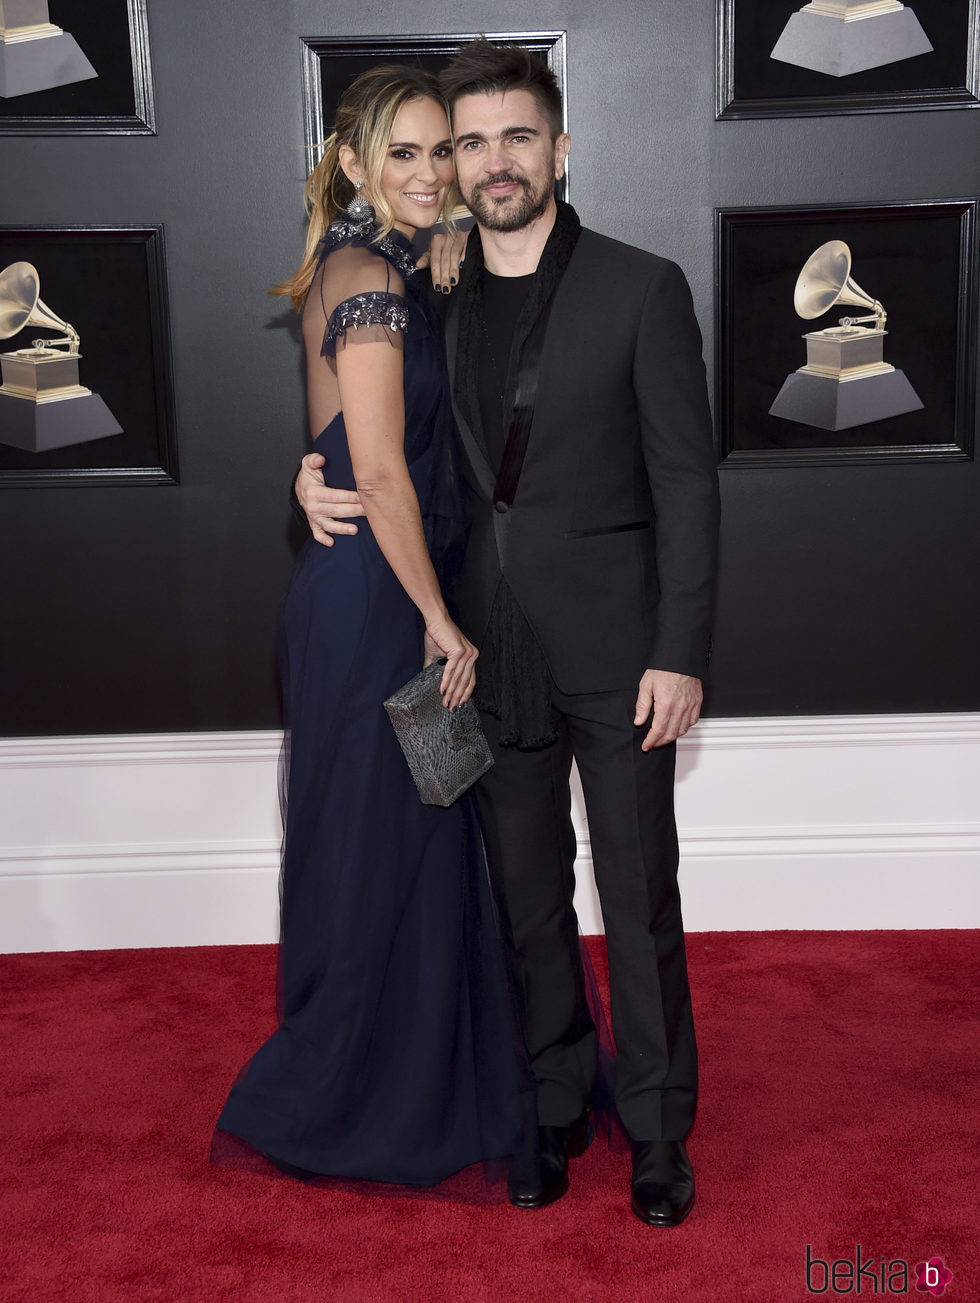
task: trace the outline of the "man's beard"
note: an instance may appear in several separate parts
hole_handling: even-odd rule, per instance
[[[552,193],[551,187],[546,187],[541,194],[535,194],[529,180],[517,174],[505,172],[489,177],[469,195],[463,195],[464,200],[481,225],[491,230],[505,232],[520,230],[529,225],[545,211]],[[514,182],[522,187],[523,194],[515,206],[508,207],[512,197],[508,196],[498,200],[483,193],[487,186]]]

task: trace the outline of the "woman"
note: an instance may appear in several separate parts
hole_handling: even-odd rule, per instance
[[[380,67],[358,77],[341,100],[336,128],[306,189],[311,213],[306,260],[284,287],[302,311],[311,431],[335,484],[358,491],[365,508],[366,527],[328,549],[308,539],[284,604],[282,635],[288,809],[283,854],[279,1029],[248,1064],[221,1113],[214,1149],[219,1162],[244,1144],[287,1171],[426,1186],[480,1160],[512,1158],[533,1124],[533,1094],[512,1007],[478,835],[468,798],[447,809],[422,805],[382,704],[426,663],[446,657],[441,686],[445,707],[455,708],[472,694],[477,651],[449,617],[440,584],[463,536],[452,459],[452,425],[441,336],[420,294],[409,244],[417,230],[448,216],[456,194],[447,113],[426,73]]]

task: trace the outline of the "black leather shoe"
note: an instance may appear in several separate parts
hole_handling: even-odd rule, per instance
[[[642,1221],[654,1226],[669,1227],[678,1225],[688,1216],[695,1202],[695,1186],[693,1169],[683,1141],[646,1141],[633,1143],[633,1164],[631,1188],[631,1208]]]
[[[570,1158],[578,1157],[587,1149],[593,1138],[593,1130],[588,1111],[570,1127],[554,1126],[538,1126],[540,1168],[531,1179],[519,1178],[512,1174],[508,1184],[510,1202],[517,1208],[533,1209],[544,1207],[560,1198],[569,1189],[568,1166]]]

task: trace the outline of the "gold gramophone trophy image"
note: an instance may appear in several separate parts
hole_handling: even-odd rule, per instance
[[[872,310],[868,316],[841,318],[838,326],[806,333],[807,363],[787,377],[768,413],[772,415],[827,430],[842,430],[922,409],[923,405],[904,373],[883,361],[886,313],[881,303],[870,296],[850,277],[851,255],[848,245],[837,239],[822,244],[808,259],[797,280],[793,302],[798,315],[808,321],[822,315],[837,303],[855,305]]]
[[[63,332],[61,339],[34,340],[32,347],[0,354],[0,443],[26,451],[41,452],[92,441],[124,432],[101,397],[79,383],[80,340],[77,331],[48,308],[39,298],[39,274],[32,264],[22,261],[11,264],[0,273],[0,339],[8,339],[28,326]]]
[[[933,47],[912,9],[896,0],[813,0],[791,15],[770,55],[772,59],[836,77],[842,77],[931,52]]]
[[[0,0],[0,97],[11,98],[97,77],[96,71],[71,35],[49,21],[48,0]]]

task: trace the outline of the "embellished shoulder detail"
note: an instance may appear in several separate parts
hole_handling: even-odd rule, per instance
[[[392,231],[377,239],[378,227],[373,209],[365,204],[365,217],[354,217],[345,212],[330,224],[320,243],[319,254],[321,258],[344,244],[353,243],[377,252],[393,265],[404,278],[408,279],[416,273],[417,269],[408,241],[398,232]]]
[[[349,330],[357,331],[361,328],[381,325],[391,332],[405,334],[409,325],[409,309],[403,297],[389,292],[373,291],[353,296],[339,303],[331,315],[326,328],[320,355],[331,357],[335,356],[337,340]]]
[[[382,250],[384,256],[388,258],[402,275],[407,279],[414,275],[417,270],[415,261],[409,250],[398,244],[389,234],[385,236],[379,241],[375,242],[373,246]]]

